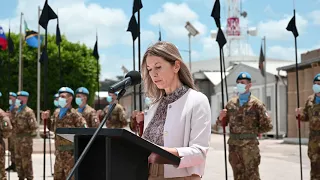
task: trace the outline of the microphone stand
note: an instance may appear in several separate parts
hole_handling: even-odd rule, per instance
[[[101,123],[93,135],[78,159],[75,164],[67,178],[67,180],[70,180],[75,171],[78,167],[82,161],[84,157],[87,153],[91,146],[93,142],[96,138],[102,128],[108,119],[110,118],[111,114],[115,107],[117,103],[114,103],[113,103],[107,114],[104,117]],[[117,102],[118,102],[121,97],[125,94],[126,90],[124,89],[122,89],[119,93],[117,97]]]

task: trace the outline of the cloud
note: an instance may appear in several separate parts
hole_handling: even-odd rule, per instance
[[[86,44],[89,47],[93,48],[96,38],[96,30],[98,34],[100,58],[100,62],[102,69],[101,78],[111,78],[123,73],[120,68],[122,64],[131,63],[133,59],[128,59],[122,58],[129,52],[131,56],[131,51],[125,51],[131,48],[132,44],[131,32],[126,32],[129,20],[129,18],[122,9],[116,8],[104,7],[98,4],[89,2],[86,0],[50,0],[49,4],[52,8],[59,16],[60,30],[62,34],[66,35],[67,39],[72,42],[78,42]],[[20,15],[22,11],[29,28],[38,32],[38,6],[43,9],[44,0],[18,0],[14,16],[6,19],[0,19],[0,23],[7,33],[9,21],[10,20],[11,31],[19,34],[20,20]],[[144,44],[148,43],[157,39],[157,38],[154,32],[141,28],[141,44],[143,49]],[[112,50],[109,54],[109,48],[118,47],[119,45],[123,50],[123,54],[111,56]],[[55,34],[56,24],[56,20],[50,20],[47,32]],[[41,33],[44,33],[44,29],[41,28]],[[24,25],[22,30],[24,33]],[[105,54],[108,54],[108,58]]]
[[[123,64],[129,71],[132,69],[132,59],[124,58],[120,57],[122,56],[115,55],[111,55],[113,54],[107,56],[106,54],[101,54],[100,57],[99,61],[101,66],[102,71],[100,75],[100,79],[115,79],[116,76],[123,75],[123,70],[122,72],[121,68]],[[112,67],[111,65],[112,63]]]
[[[130,32],[126,32],[129,20],[125,13],[122,9],[116,8],[103,7],[95,3],[89,3],[84,0],[51,0],[50,5],[55,12],[59,15],[60,30],[62,34],[66,35],[69,41],[74,42],[80,42],[92,47],[94,46],[96,31],[98,32],[99,42],[99,48],[106,48],[116,44],[125,45],[132,45],[131,36]],[[29,28],[38,32],[38,6],[43,7],[44,1],[42,0],[18,0],[18,3],[15,17],[10,18],[11,24],[11,28],[13,32],[19,32],[20,20],[20,14],[22,11]],[[148,38],[153,38],[152,32],[142,30],[142,41],[148,41]],[[56,20],[52,20],[49,22],[48,31],[50,33],[55,33]],[[8,24],[9,19],[0,20],[0,24]],[[41,28],[41,34],[45,30]],[[3,27],[6,29],[9,27],[5,26]]]
[[[293,46],[287,47],[277,45],[275,46],[268,47],[266,51],[267,55],[268,56],[273,57],[278,59],[291,60],[295,60],[295,49]],[[298,60],[299,62],[301,58],[301,54],[306,52],[309,51],[320,48],[320,43],[310,48],[298,48],[297,52],[298,56]]]
[[[204,37],[202,40],[203,47],[202,48],[202,52],[198,54],[200,54],[200,58],[205,59],[215,58],[220,56],[219,49],[219,47],[216,41],[210,37]],[[239,41],[237,42],[233,41],[233,43],[231,40],[231,46],[232,52],[231,50],[230,55],[237,56],[246,55],[251,56],[255,55],[251,45],[243,41]],[[227,56],[229,55],[229,46],[230,40],[224,47],[224,55]]]
[[[292,17],[292,15],[285,15],[282,19],[278,20],[274,20],[262,21],[258,24],[258,32],[260,36],[265,36],[270,40],[287,40],[291,38],[292,38],[292,33],[288,32],[286,29],[287,26],[289,22]],[[308,21],[303,17],[298,14],[296,14],[297,27],[298,29],[299,34],[303,34],[306,30],[308,23]]]
[[[312,19],[314,24],[319,25],[320,25],[320,10],[316,10],[314,11],[313,11],[308,15],[310,19]],[[320,2],[320,0],[319,0],[319,4]]]
[[[277,15],[272,8],[271,5],[267,5],[264,10],[264,13],[269,16],[274,17],[278,16]]]
[[[159,26],[160,23],[162,29],[166,30],[167,39],[186,39],[188,32],[185,28],[185,25],[188,20],[200,33],[200,36],[205,34],[207,30],[207,27],[199,21],[199,17],[197,13],[190,9],[188,5],[185,3],[177,4],[169,2],[166,2],[162,7],[160,12],[154,14],[149,17],[149,23],[154,26]]]

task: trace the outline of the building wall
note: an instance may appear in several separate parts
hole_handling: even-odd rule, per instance
[[[288,72],[288,137],[299,137],[298,132],[299,131],[298,127],[298,123],[295,116],[295,109],[297,105],[296,76],[295,70],[291,72]],[[305,101],[308,99],[306,98],[312,94],[313,94],[312,87],[313,83],[313,79],[316,74],[320,73],[320,64],[314,64],[313,67],[309,67],[298,71],[299,83],[299,106],[303,108]],[[309,133],[309,123],[307,122],[301,122],[301,137],[306,138],[308,137]]]
[[[309,51],[305,53],[302,53],[301,56],[301,62],[302,62],[315,58],[320,57],[320,49],[316,49],[316,50]]]
[[[203,80],[195,80],[195,84],[199,91],[206,95],[209,101],[209,102],[211,106],[211,97],[214,93],[214,85],[207,79]]]

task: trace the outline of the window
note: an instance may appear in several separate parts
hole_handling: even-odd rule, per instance
[[[266,103],[266,107],[268,111],[271,111],[271,96],[267,96]]]

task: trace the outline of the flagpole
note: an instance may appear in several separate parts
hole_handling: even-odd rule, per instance
[[[23,74],[22,69],[22,22],[23,14],[21,11],[20,22],[20,32],[19,36],[20,40],[19,45],[19,70],[18,85],[18,91],[21,91],[22,89],[22,78]]]
[[[138,11],[138,34],[139,32],[138,41],[138,57],[139,63],[138,65],[139,71],[141,74],[141,34],[140,29],[141,31],[140,24],[140,8]],[[142,96],[141,83],[137,86],[139,86],[139,110],[142,111]]]
[[[296,35],[294,39],[295,45],[295,52],[296,68],[296,80],[297,84],[296,82],[297,96],[297,105],[298,109],[300,107],[299,94],[299,84],[298,67],[298,63],[297,46],[297,39]],[[301,180],[303,179],[302,162],[302,158],[301,141],[301,120],[299,115],[298,118],[298,124],[299,140],[299,147],[300,163],[300,170]],[[295,16],[295,8],[294,10],[294,18]]]
[[[224,81],[225,89],[227,90],[225,90],[227,94],[226,97],[226,101],[228,102],[229,101],[228,98],[228,90],[227,79],[226,75],[227,76],[226,72],[225,63],[225,59],[223,49],[222,50],[222,57],[223,69],[224,77]]]
[[[11,82],[10,81],[10,54],[11,56],[10,51],[9,42],[11,39],[10,33],[11,35],[10,28],[10,19],[9,22],[9,33],[8,38],[9,36],[8,41],[8,55],[7,70],[7,90],[6,95],[7,93],[6,98],[7,96],[9,100],[9,97],[10,87],[9,87]],[[10,154],[9,152],[10,156],[8,156],[8,167],[10,167],[9,162],[10,160],[12,155],[10,151]],[[10,169],[8,172],[8,180],[10,180]],[[8,140],[8,144],[9,146],[9,142]],[[10,142],[10,144],[12,143],[14,142]]]
[[[41,49],[40,40],[40,25],[38,25],[38,45],[37,64],[37,118],[38,126],[40,123],[40,96],[41,98],[40,93],[41,80],[41,63],[39,62],[40,58],[40,47]],[[38,6],[38,20],[39,20],[41,12],[40,6]],[[37,133],[37,138],[40,138],[40,131],[38,128]]]
[[[100,91],[99,76],[100,72],[99,71],[99,57],[97,60],[97,79],[98,93],[98,107],[100,110]],[[97,50],[98,52],[98,40],[97,29],[96,31],[96,36]]]
[[[133,98],[133,102],[134,106],[133,110],[136,110],[136,85],[133,86],[133,92],[134,90],[133,95],[134,93]],[[135,59],[135,42],[133,39],[133,70],[135,71],[136,70]]]
[[[58,52],[59,66],[59,72],[60,86],[61,88],[63,85],[63,81],[62,70],[61,55],[61,47],[60,43],[62,42],[59,42],[58,47]],[[57,29],[59,26],[59,16],[57,19],[57,27],[58,25]],[[57,12],[58,14],[58,11]]]
[[[44,62],[44,108],[46,111],[47,107],[47,90],[48,76],[47,78],[48,74],[48,59],[45,59]],[[45,180],[45,176],[46,172],[45,174],[46,158],[46,123],[44,123],[44,160],[43,164],[44,162],[43,176],[44,180]],[[47,50],[47,29],[45,29],[45,43],[44,47],[45,49],[43,53],[48,53],[46,52]],[[46,55],[47,57],[47,54]]]
[[[264,85],[265,89],[264,94],[265,105],[267,105],[267,80],[266,65],[266,37],[265,35],[263,39],[264,43],[264,63],[263,68],[265,76],[264,77]]]

